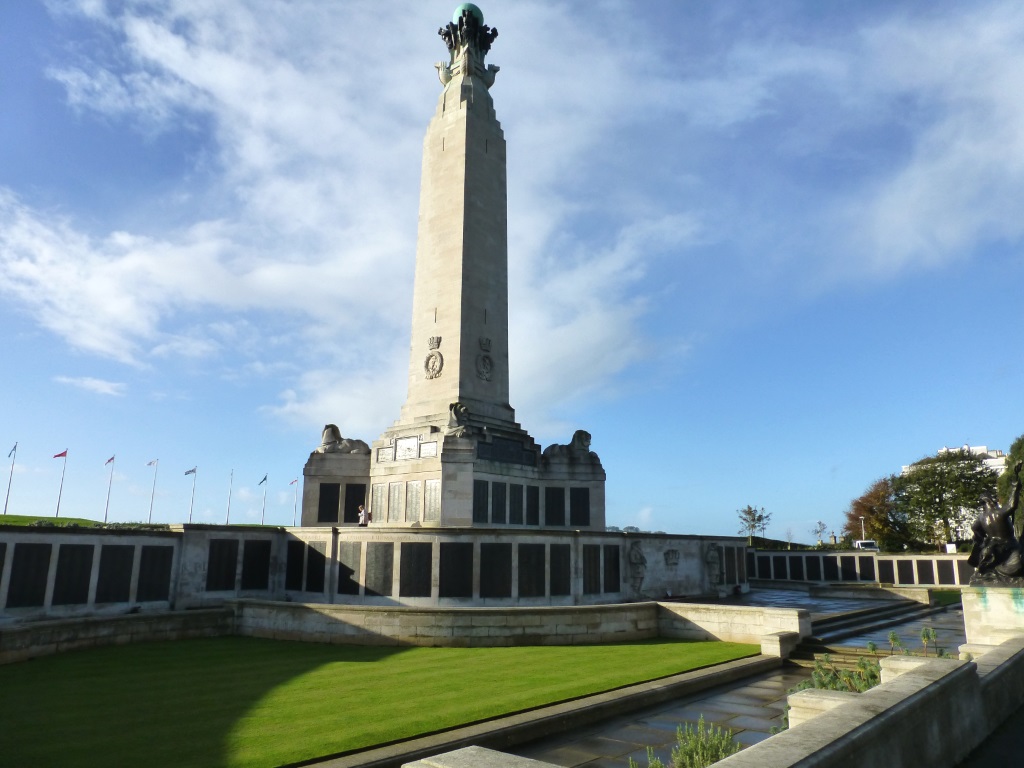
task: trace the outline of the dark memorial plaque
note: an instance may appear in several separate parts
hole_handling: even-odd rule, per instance
[[[14,545],[7,601],[7,608],[32,607],[40,607],[44,605],[52,545],[47,543],[22,543]]]
[[[169,601],[172,566],[175,547],[166,545],[142,545],[140,559],[139,578],[136,598],[138,602],[159,601]]]
[[[752,551],[748,551],[745,558],[741,560],[741,565],[742,567],[745,563],[746,571],[750,573],[756,579],[756,561],[754,553]]]
[[[918,578],[917,583],[923,585],[931,585],[935,584],[935,579],[933,563],[930,559],[921,559],[916,561],[917,573]]]
[[[860,581],[875,581],[875,566],[874,557],[868,555],[858,556],[858,560],[860,576]]]
[[[473,544],[464,542],[441,542],[439,560],[439,597],[446,598],[471,598],[473,594]]]
[[[241,583],[241,590],[269,590],[269,585],[271,550],[271,540],[245,539],[243,546],[243,557]]]
[[[896,561],[897,571],[897,584],[915,584],[913,561],[911,560],[902,559]]]
[[[500,482],[491,482],[491,522],[495,524],[506,524],[506,491],[507,487],[506,483]]]
[[[477,443],[478,459],[529,466],[536,466],[536,451],[527,450],[521,442],[506,438],[494,437],[490,443],[483,441]]]
[[[777,556],[772,556],[773,578],[777,580],[785,580],[789,579],[787,565],[787,557],[776,555]]]
[[[289,591],[301,591],[303,587],[304,561],[306,548],[304,542],[290,538],[287,542],[286,552],[285,589]]]
[[[838,558],[833,555],[827,555],[823,557],[823,561],[824,581],[838,581],[839,577]]]
[[[328,560],[326,555],[327,543],[322,541],[312,541],[307,543],[306,576],[305,592],[318,593],[324,593],[326,579],[325,572]]]
[[[789,569],[790,579],[793,580],[801,581],[805,580],[804,567],[804,557],[800,555],[791,555],[789,558]]]
[[[583,594],[599,594],[601,591],[601,549],[599,545],[583,545],[582,549],[583,565]]]
[[[391,596],[393,591],[393,568],[394,548],[392,542],[369,542],[367,546],[366,557],[365,595]]]
[[[550,584],[549,595],[554,596],[566,596],[571,594],[571,550],[569,544],[551,544],[549,558],[550,568]]]
[[[734,584],[738,583],[737,578],[737,560],[741,554],[739,548],[735,547],[724,547],[725,583],[730,584]]]
[[[603,592],[608,593],[616,593],[621,591],[621,549],[619,545],[604,545],[603,578]]]
[[[432,544],[428,542],[402,542],[400,546],[400,576],[399,593],[401,597],[431,597]]]
[[[518,589],[519,597],[544,597],[546,584],[545,571],[545,544],[519,544],[518,549]]]
[[[810,581],[822,581],[821,561],[819,556],[809,556],[806,560],[807,579]]]
[[[840,556],[841,577],[843,581],[857,581],[856,562],[856,557],[848,555]]]
[[[590,489],[587,487],[570,488],[570,526],[588,527],[590,524]]]
[[[771,560],[770,556],[764,555],[757,555],[757,578],[762,579],[772,579],[771,566]]]
[[[752,556],[744,556],[744,550],[738,547],[738,556],[737,560],[738,568],[738,577],[739,583],[745,583],[747,579],[747,566],[748,562],[752,562]]]
[[[975,568],[968,563],[966,559],[961,559],[956,561],[957,572],[959,580],[959,584],[964,585],[968,585],[975,572]]]
[[[504,543],[481,543],[480,548],[481,557],[480,574],[480,598],[504,598],[511,597],[512,591],[512,545]]]
[[[2,574],[5,562],[6,552],[7,545],[6,542],[0,542],[0,574]]]
[[[343,518],[342,522],[352,524],[358,524],[359,505],[366,505],[366,484],[361,484],[351,483],[346,485]]]
[[[89,584],[92,569],[94,546],[90,544],[62,544],[59,548],[56,574],[52,604],[59,605],[86,604],[88,600]]]
[[[540,526],[540,495],[538,486],[527,486],[526,491],[526,517],[525,521],[526,525]]]
[[[879,583],[888,584],[892,584],[896,583],[894,565],[892,559],[877,560],[878,576]]]
[[[319,483],[319,490],[318,511],[317,522],[322,523],[329,523],[333,524],[338,522],[338,516],[340,500],[340,483]]]
[[[361,542],[355,541],[339,541],[338,550],[339,561],[337,590],[339,594],[358,595],[360,591],[359,574],[361,551]]]
[[[133,545],[116,545],[104,544],[101,548],[96,598],[95,603],[111,603],[128,602],[130,597],[130,586],[132,574],[135,548]]]
[[[520,484],[509,484],[509,524],[522,525],[524,521],[524,486]]]
[[[944,559],[936,561],[936,566],[938,583],[942,585],[955,585],[955,578],[953,561]]]
[[[550,526],[565,526],[565,488],[560,486],[550,486],[545,488],[545,525]]]
[[[211,539],[209,543],[206,586],[206,591],[234,591],[235,585],[239,544],[239,539]]]
[[[488,522],[488,482],[485,480],[474,480],[473,489],[473,501],[472,512],[473,522],[485,524]]]

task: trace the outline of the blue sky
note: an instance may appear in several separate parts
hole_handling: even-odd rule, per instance
[[[1016,321],[1024,270],[1024,11],[1014,2],[543,2],[497,0],[480,6],[500,35],[488,59],[502,68],[492,92],[508,144],[512,401],[519,420],[541,443],[566,442],[576,428],[587,428],[608,472],[608,523],[681,533],[736,533],[736,509],[755,503],[773,514],[771,534],[805,539],[817,519],[838,530],[847,505],[876,479],[942,447],[977,443],[1003,449],[1024,429],[1024,411],[1015,396],[1024,377]],[[173,523],[187,517],[192,466],[198,465],[195,520],[223,522],[233,470],[232,521],[258,521],[267,473],[267,522],[291,524],[294,485],[324,423],[371,442],[397,417],[405,392],[422,137],[440,91],[433,65],[447,54],[436,33],[457,3],[236,0],[64,0],[0,5],[0,296],[3,451],[19,442],[9,511],[52,514],[62,467],[51,455],[69,449],[61,514],[102,518],[111,455],[117,455],[109,513],[114,521],[148,516],[154,459],[160,459],[153,520]]]

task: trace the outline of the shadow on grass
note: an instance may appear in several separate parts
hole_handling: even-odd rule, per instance
[[[3,693],[0,714],[0,763],[13,766],[90,766],[137,765],[155,768],[162,766],[214,766],[276,763],[240,762],[232,737],[253,707],[274,690],[328,663],[375,662],[404,650],[400,648],[358,647],[231,637],[224,637],[111,647],[68,653],[0,667],[0,689]]]

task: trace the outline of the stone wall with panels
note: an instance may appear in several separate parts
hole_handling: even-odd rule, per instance
[[[176,534],[150,531],[129,532],[113,530],[8,527],[0,529],[0,617],[23,619],[123,612],[127,608],[162,610],[172,607],[179,588],[177,576],[180,562],[180,539]]]

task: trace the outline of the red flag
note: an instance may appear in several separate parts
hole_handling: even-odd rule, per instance
[[[53,458],[59,458],[64,457],[66,458],[68,452],[66,448],[64,451],[54,455]]]
[[[112,456],[111,458],[106,461],[104,466],[105,466],[111,463],[115,460],[115,456]]]
[[[297,478],[295,479],[288,484],[291,485],[296,484],[298,479]]]

